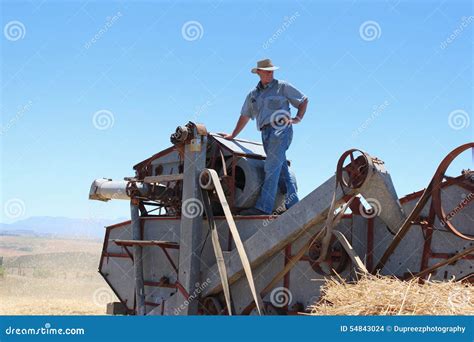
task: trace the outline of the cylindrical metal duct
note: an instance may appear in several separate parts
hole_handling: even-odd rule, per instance
[[[235,173],[235,206],[238,208],[249,208],[255,205],[264,181],[264,160],[254,159],[245,157],[237,158]],[[284,190],[278,187],[274,209],[279,208],[284,208],[285,204],[285,195]],[[226,164],[229,175],[232,168],[232,158],[227,160]],[[290,169],[290,174],[293,178],[295,176]]]
[[[90,189],[89,198],[94,200],[107,201],[113,199],[118,199],[127,200],[131,198],[127,194],[126,188],[127,188],[128,181],[115,181],[105,178],[100,179],[96,179],[92,184]]]

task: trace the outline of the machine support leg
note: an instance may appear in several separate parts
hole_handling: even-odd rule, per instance
[[[134,267],[135,287],[136,309],[136,315],[145,315],[145,297],[144,284],[143,271],[142,246],[138,245],[133,245]],[[130,205],[131,211],[131,216],[132,234],[133,240],[141,240],[141,229],[139,211],[139,207],[138,203],[135,204],[133,198]]]
[[[203,227],[203,205],[199,183],[199,173],[205,167],[206,145],[207,141],[204,135],[201,141],[185,145],[184,158],[184,172],[180,234],[179,267],[179,282],[191,297],[186,298],[185,294],[179,291],[177,293],[177,307],[181,309],[176,312],[180,315],[196,315],[198,312],[198,299],[192,294],[195,292],[196,284],[200,284],[200,267],[201,261],[199,251],[201,244],[201,234]]]

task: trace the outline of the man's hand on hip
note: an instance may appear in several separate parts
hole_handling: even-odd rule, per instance
[[[295,118],[292,118],[289,120],[291,124],[297,124],[301,122],[301,118],[297,117],[293,117]]]

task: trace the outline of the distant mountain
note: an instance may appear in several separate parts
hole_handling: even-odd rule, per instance
[[[128,220],[128,218],[108,219],[96,219],[98,218],[85,219],[62,217],[35,216],[9,224],[0,223],[0,235],[17,235],[40,236],[76,237],[102,238],[105,232],[104,227],[124,221]]]
[[[3,224],[0,224],[0,232],[0,236],[41,236],[41,235],[31,230],[21,230],[23,229],[15,230],[3,230]]]

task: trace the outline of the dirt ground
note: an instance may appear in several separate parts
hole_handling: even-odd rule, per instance
[[[0,236],[0,254],[3,258],[4,275],[0,277],[0,315],[105,315],[106,303],[118,300],[97,271],[102,243],[97,240],[73,240],[48,238]]]

